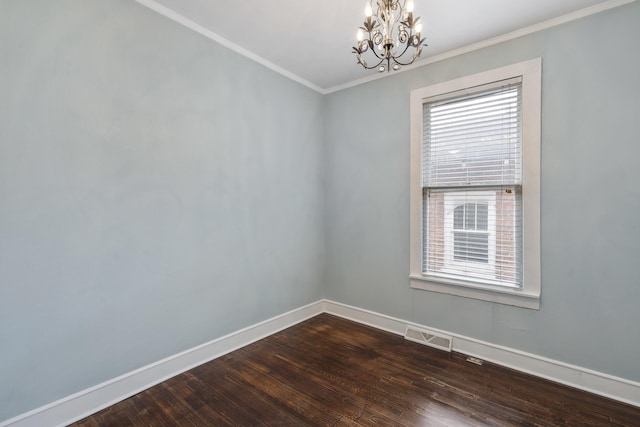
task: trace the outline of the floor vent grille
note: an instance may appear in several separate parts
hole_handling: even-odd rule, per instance
[[[408,325],[404,336],[407,340],[446,351],[451,352],[452,346],[452,338],[453,337],[431,331],[419,329]]]

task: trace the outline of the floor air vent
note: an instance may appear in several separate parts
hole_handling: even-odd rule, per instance
[[[452,344],[452,337],[431,331],[419,329],[408,325],[404,336],[407,340],[411,341],[446,351],[451,352]]]

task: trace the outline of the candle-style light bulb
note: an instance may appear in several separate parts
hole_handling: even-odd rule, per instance
[[[417,34],[420,34],[422,29],[422,25],[421,23],[417,23],[416,25],[415,23],[414,29]]]
[[[365,6],[365,16],[367,17],[371,17],[372,15],[372,8],[370,3],[368,1]]]
[[[414,4],[413,1],[410,0],[407,4],[406,9],[406,11],[410,13],[413,12],[414,8]]]
[[[364,36],[363,31],[360,29],[358,29],[357,34],[357,41],[360,42],[363,40]]]

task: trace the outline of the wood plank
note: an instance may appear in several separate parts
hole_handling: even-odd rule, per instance
[[[137,426],[189,425],[194,426],[218,425],[339,426],[401,425],[463,426],[542,425],[640,426],[640,408],[631,406],[488,363],[480,366],[466,362],[464,355],[444,352],[407,341],[399,336],[326,314],[322,314],[241,349],[179,375],[74,424],[83,427],[132,425]]]

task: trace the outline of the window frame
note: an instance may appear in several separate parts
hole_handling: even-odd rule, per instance
[[[541,123],[541,91],[542,61],[541,57],[413,90],[410,97],[410,282],[412,288],[443,293],[532,309],[539,309],[541,289],[540,246],[540,145]],[[473,91],[476,87],[518,77],[522,78],[522,216],[522,241],[523,259],[522,286],[518,289],[490,285],[485,283],[460,280],[424,275],[422,271],[423,241],[423,197],[422,174],[423,142],[423,105],[427,99],[465,90]]]

